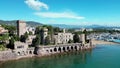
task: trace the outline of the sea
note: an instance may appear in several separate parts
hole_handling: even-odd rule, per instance
[[[19,59],[21,60],[8,61],[1,63],[0,64],[0,68],[120,68],[120,44],[116,44],[112,45],[97,45],[94,49],[90,50],[78,51],[70,52],[59,54],[43,57],[37,57],[29,58]]]

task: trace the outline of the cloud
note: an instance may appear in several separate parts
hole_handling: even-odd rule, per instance
[[[49,18],[63,18],[76,19],[84,19],[86,17],[78,16],[77,14],[69,12],[63,12],[59,13],[49,12],[38,12],[34,13],[34,14],[40,17]]]
[[[41,10],[43,8],[47,10],[49,9],[48,5],[38,0],[25,0],[27,1],[23,1],[31,8],[37,10]]]
[[[34,14],[40,17],[47,18],[62,18],[75,19],[84,19],[85,17],[80,16],[72,12],[68,11],[66,12],[35,12]],[[40,10],[44,8],[44,9],[48,10],[49,9],[48,5],[38,0],[25,0],[24,2],[31,8],[36,10]]]

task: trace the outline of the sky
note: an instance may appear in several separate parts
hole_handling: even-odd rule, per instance
[[[45,24],[60,24],[77,25],[94,25],[92,24],[103,25],[120,26],[120,0],[0,0],[0,19],[3,20],[19,20],[30,21],[34,21],[39,22]]]

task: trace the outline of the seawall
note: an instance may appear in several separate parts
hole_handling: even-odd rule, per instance
[[[90,49],[94,47],[95,46],[92,46],[89,44],[82,45],[81,43],[76,43],[74,44],[67,44],[57,45],[43,46],[38,47],[34,48],[29,48],[26,50],[21,51],[15,50],[1,51],[0,52],[0,61],[15,60],[22,58],[30,57],[39,56],[37,57],[52,55],[53,54],[66,52],[73,51],[78,51],[86,49]]]
[[[8,50],[6,51],[0,51],[0,61],[5,61],[10,60],[14,60],[18,57],[17,56],[16,54],[11,51],[13,50]]]

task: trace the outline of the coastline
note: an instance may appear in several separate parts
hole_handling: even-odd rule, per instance
[[[12,59],[8,59],[0,61],[0,65],[1,64],[5,62],[11,61],[15,61],[27,58],[32,58],[37,56],[34,55],[30,56],[26,55],[28,56],[23,56]],[[41,57],[41,56],[40,55],[40,57]]]
[[[41,55],[35,55],[34,54],[30,55],[20,56],[16,58],[8,59],[0,61],[0,63],[4,62],[3,63],[7,61],[13,61],[11,60],[15,61],[13,60],[18,60],[26,58],[39,57],[44,57],[49,56],[54,54]],[[105,45],[104,44],[110,45],[115,44],[120,44],[120,43],[112,42],[105,41],[97,40],[92,40],[93,46],[96,45],[94,46],[99,45],[103,45],[101,44]],[[81,49],[84,50],[84,49],[85,48]],[[89,49],[88,47],[87,49]],[[56,52],[55,54],[57,54]]]
[[[15,60],[19,60],[25,58],[40,57],[43,57],[53,55],[54,53],[53,54],[41,55],[33,55],[35,54],[30,55],[20,56],[16,58],[8,59],[0,61],[0,63],[13,60],[14,61]],[[120,44],[120,43],[112,42],[105,41],[97,40],[92,40],[93,46],[96,45],[94,46],[100,45],[104,44],[102,45],[106,44],[109,45],[116,44]],[[84,50],[84,49],[85,48],[81,49]],[[89,49],[88,47],[87,49]],[[56,52],[55,54],[57,54]]]
[[[65,47],[66,47],[66,50],[60,50],[62,51],[60,52],[58,51],[59,47],[60,46],[56,46],[52,47],[54,46],[50,47],[43,47],[39,49],[41,50],[38,50],[38,54],[36,55],[32,53],[33,54],[27,54],[19,56],[16,56],[15,52],[14,54],[13,51],[7,51],[3,52],[5,51],[1,52],[0,62],[4,62],[14,60],[18,60],[24,58],[28,58],[37,57],[41,57],[50,56],[56,54],[60,54],[66,52],[73,51],[77,51],[88,50],[94,47],[88,46],[86,46],[90,44],[86,44],[83,48],[83,45],[82,47],[80,43],[80,45],[77,44],[74,45],[72,44],[68,46],[70,47],[68,48],[72,48],[74,49],[68,50],[67,51],[68,45],[64,46],[61,46],[62,49]],[[50,52],[51,48],[53,50],[56,48],[58,48],[57,51],[54,51]],[[5,57],[9,55],[12,57]],[[76,47],[78,48],[75,49],[75,47]],[[74,46],[76,45],[78,46]],[[49,53],[48,51],[49,49]]]
[[[96,45],[100,45],[104,44],[109,45],[116,44],[120,44],[120,43],[114,42],[105,41],[99,40],[93,40],[93,44]]]
[[[59,55],[63,55],[73,53],[77,52],[75,53],[80,52],[87,51],[86,50],[86,49],[83,49],[82,51],[80,50],[77,51],[73,50],[75,51],[65,52],[57,53],[53,54],[43,55],[31,55],[23,56],[13,59],[8,60],[0,61],[0,64],[11,61],[18,61],[22,59],[37,58],[46,58],[52,56]],[[91,49],[87,49],[88,50],[92,50]]]

